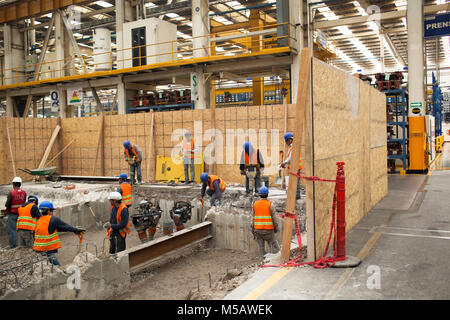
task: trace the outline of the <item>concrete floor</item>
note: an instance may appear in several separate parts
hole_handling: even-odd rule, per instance
[[[450,214],[448,209],[450,205],[450,167],[442,164],[450,164],[450,146],[446,145],[443,153],[440,157],[441,165],[427,175],[389,175],[389,194],[352,230],[347,235],[347,255],[358,256],[363,260],[359,267],[352,269],[315,269],[309,266],[293,268],[262,268],[249,280],[226,296],[225,299],[291,300],[298,299],[349,299],[353,300],[368,299],[450,299],[450,266],[447,261],[450,251]]]

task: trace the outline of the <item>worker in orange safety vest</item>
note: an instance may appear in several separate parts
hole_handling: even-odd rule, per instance
[[[126,237],[130,232],[129,213],[126,205],[122,203],[122,195],[117,192],[111,192],[108,197],[111,203],[110,220],[104,224],[104,228],[107,229],[106,237],[110,239],[110,254],[114,254],[118,252],[126,250]]]
[[[254,202],[253,207],[253,215],[252,232],[259,246],[260,250],[260,253],[263,257],[266,253],[265,246],[265,242],[267,242],[271,253],[275,253],[279,251],[279,246],[275,238],[275,235],[278,231],[278,227],[276,222],[274,219],[275,215],[275,211],[271,203],[267,198],[269,192],[267,187],[264,186],[259,189],[259,195],[261,199]]]
[[[287,166],[288,172],[291,170],[290,161],[291,163],[291,158],[293,147],[293,135],[291,132],[287,132],[284,136],[285,144],[289,147],[286,158],[280,165],[281,168],[286,168]],[[296,199],[300,199],[300,184],[301,180],[298,176],[298,180],[296,192]],[[297,172],[297,174],[300,174],[302,169],[302,161],[300,157],[299,162],[299,164]],[[286,188],[288,187],[289,183],[289,173],[286,173],[286,178],[285,176],[286,184]]]
[[[205,172],[201,174],[200,178],[202,182],[201,199],[203,200],[205,193],[211,196],[211,206],[214,206],[220,203],[222,195],[226,188],[226,183],[219,177],[214,175],[210,175]],[[209,188],[207,191],[207,186]]]
[[[119,192],[122,196],[122,203],[126,205],[129,211],[132,204],[132,187],[127,181],[128,177],[127,174],[123,173],[119,176],[119,187],[117,188],[117,192]]]
[[[141,162],[142,164],[142,152],[138,145],[130,143],[130,140],[125,140],[123,144],[124,148],[124,155],[125,159],[129,165],[130,171],[130,183],[131,185],[135,184],[135,173],[137,176],[137,184],[142,184]]]
[[[78,235],[86,231],[84,228],[74,227],[62,221],[60,218],[53,216],[54,207],[52,203],[48,201],[44,201],[38,206],[42,215],[37,222],[35,231],[33,249],[38,252],[46,256],[50,263],[60,266],[58,259],[56,258],[56,254],[61,247],[61,243],[59,235],[59,232],[67,232],[65,231],[73,232]]]
[[[33,246],[35,228],[36,230],[37,221],[41,216],[38,206],[38,196],[30,195],[27,202],[18,209],[17,230],[18,246],[23,247],[32,248]]]
[[[195,175],[195,168],[194,163],[195,153],[197,150],[193,137],[192,139],[189,131],[185,133],[182,143],[182,152],[183,150],[182,156],[184,167],[185,179],[185,184],[194,183]],[[189,168],[190,170],[190,175],[191,177],[189,181]]]

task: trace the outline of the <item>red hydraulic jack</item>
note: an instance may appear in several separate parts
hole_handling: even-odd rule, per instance
[[[346,250],[345,246],[346,242],[346,229],[345,206],[345,183],[344,162],[336,162],[338,167],[336,181],[336,196],[337,200],[336,207],[337,211],[336,218],[337,222],[336,235],[336,251],[335,262],[333,267],[341,268],[354,267],[358,266],[362,262],[359,258],[351,256],[346,256]]]

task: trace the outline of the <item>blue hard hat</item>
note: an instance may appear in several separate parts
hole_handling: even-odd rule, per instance
[[[291,138],[293,138],[293,134],[291,132],[287,132],[284,136],[284,140],[286,141]]]
[[[251,145],[249,141],[245,141],[247,142],[244,142],[243,147],[246,153],[248,154],[250,149]]]
[[[54,210],[53,204],[49,201],[44,201],[39,205],[39,209],[47,209]]]
[[[268,195],[269,191],[267,187],[266,186],[262,186],[259,190],[259,194],[266,195]]]
[[[204,183],[206,183],[208,179],[208,175],[209,177],[208,173],[205,172],[200,175],[200,180]]]
[[[128,149],[130,146],[130,141],[126,140],[125,140],[123,144],[124,148]]]
[[[33,195],[31,195],[28,197],[28,201],[32,200],[33,199],[34,199],[36,204],[38,204],[39,201],[37,196]]]
[[[121,175],[120,173],[119,179],[123,179],[127,180],[128,178],[127,174],[126,173],[122,173]]]

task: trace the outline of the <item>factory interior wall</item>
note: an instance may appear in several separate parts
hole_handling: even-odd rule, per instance
[[[365,216],[373,206],[387,194],[387,151],[386,120],[386,100],[385,95],[357,78],[335,68],[314,58],[312,66],[312,99],[307,102],[306,121],[306,133],[305,176],[314,175],[324,179],[335,179],[337,171],[336,162],[345,162],[346,214],[346,228],[347,232]],[[316,230],[308,233],[308,250],[308,260],[318,259],[324,252],[330,230],[332,204],[335,184],[326,182],[307,182],[306,186],[307,198],[307,230]]]

